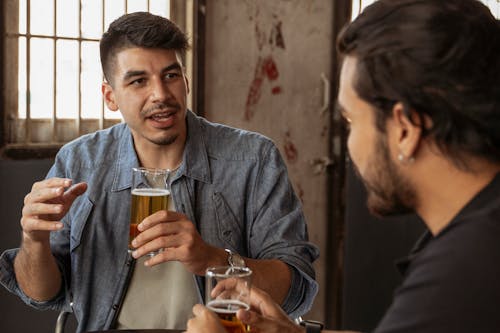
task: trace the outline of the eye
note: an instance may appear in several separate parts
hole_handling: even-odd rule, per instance
[[[144,84],[146,80],[143,78],[139,78],[137,79],[132,81],[128,84],[131,85],[140,86]]]
[[[169,72],[164,75],[165,80],[170,81],[174,80],[180,77],[181,76],[180,73],[176,72]]]

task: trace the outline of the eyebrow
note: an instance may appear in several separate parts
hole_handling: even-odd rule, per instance
[[[127,81],[134,77],[146,75],[146,71],[140,70],[130,70],[132,71],[127,71],[124,75],[122,80]],[[173,70],[182,70],[182,66],[177,62],[176,62],[172,64],[164,68],[163,68],[161,72],[164,73]]]

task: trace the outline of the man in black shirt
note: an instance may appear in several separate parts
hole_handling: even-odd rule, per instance
[[[343,116],[350,125],[348,145],[351,158],[366,186],[370,212],[382,216],[411,212],[418,213],[429,229],[408,259],[398,264],[405,277],[402,285],[396,290],[393,302],[376,329],[375,333],[426,332],[500,332],[500,188],[500,24],[485,6],[475,0],[380,0],[370,6],[353,22],[344,28],[338,39],[338,49],[344,57],[341,74],[338,101]],[[253,311],[238,311],[238,318],[260,332],[304,332],[304,328],[294,325],[263,292],[255,289],[252,293]],[[217,332],[217,321],[214,315],[199,305],[192,308],[196,317],[189,322],[188,333],[200,332],[200,326],[211,332]],[[306,332],[319,332],[320,328],[311,326]]]

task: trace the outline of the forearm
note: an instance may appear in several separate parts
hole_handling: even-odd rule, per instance
[[[286,297],[289,291],[291,283],[291,274],[290,269],[287,264],[279,260],[270,260],[262,259],[264,260],[250,259],[246,258],[245,261],[248,267],[252,268],[253,276],[252,284],[268,293],[277,304],[282,304]]]
[[[61,288],[62,278],[56,262],[51,252],[49,243],[36,242],[24,240],[20,250],[15,259],[14,266],[17,281],[20,287],[27,296],[37,301],[46,301],[55,297]]]

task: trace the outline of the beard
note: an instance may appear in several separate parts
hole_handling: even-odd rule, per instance
[[[375,155],[371,160],[371,168],[368,168],[364,178],[354,164],[355,170],[362,180],[367,190],[367,206],[370,212],[375,215],[380,217],[405,214],[414,212],[416,197],[415,190],[408,180],[403,177],[398,170],[397,167],[390,157],[389,150],[385,138],[379,136],[375,145]]]

